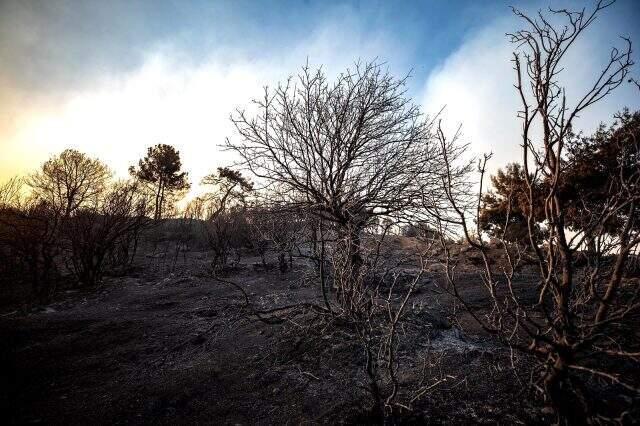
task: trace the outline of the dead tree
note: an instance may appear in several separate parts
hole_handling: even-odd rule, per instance
[[[93,206],[79,209],[74,216],[65,220],[63,227],[64,240],[69,256],[70,268],[80,284],[86,286],[93,286],[101,281],[109,253],[121,243],[126,241],[130,236],[135,235],[150,222],[147,216],[150,212],[145,197],[140,197],[140,193],[136,183],[115,183],[107,194]]]
[[[299,74],[274,90],[265,89],[263,99],[254,101],[255,113],[239,110],[231,117],[240,136],[240,141],[227,140],[227,147],[239,155],[243,166],[255,176],[259,185],[256,198],[271,210],[293,211],[305,218],[306,226],[312,225],[312,256],[316,261],[324,306],[313,305],[313,311],[323,326],[312,328],[326,334],[325,338],[341,333],[358,343],[365,359],[364,371],[377,421],[399,409],[398,350],[407,301],[421,281],[422,267],[408,280],[393,269],[398,266],[384,264],[380,255],[387,233],[395,224],[427,220],[421,209],[421,196],[426,193],[440,204],[445,196],[441,178],[444,171],[440,148],[433,134],[433,124],[405,94],[406,79],[396,79],[384,71],[380,64],[356,64],[355,70],[347,70],[330,83],[322,70],[312,71],[307,65]],[[385,223],[382,233],[371,231],[380,223]],[[329,287],[335,288],[335,299],[329,299]],[[396,286],[397,280],[411,283]]]
[[[227,141],[227,147],[242,157],[242,163],[264,186],[261,193],[269,204],[280,205],[320,217],[338,233],[337,244],[343,255],[343,266],[355,279],[344,280],[337,293],[340,305],[347,309],[356,296],[357,289],[352,287],[362,265],[362,232],[374,219],[401,213],[408,214],[415,205],[417,195],[427,188],[439,189],[438,171],[441,163],[436,159],[437,150],[431,137],[431,123],[405,95],[405,79],[396,79],[384,71],[380,64],[356,64],[355,70],[347,70],[330,83],[322,70],[312,71],[308,66],[303,68],[298,76],[272,90],[266,89],[262,100],[254,100],[255,114],[240,110],[231,118],[240,136],[240,141]]]
[[[0,245],[6,261],[5,267],[11,264],[15,269],[17,282],[27,282],[31,287],[31,294],[37,302],[42,303],[49,301],[50,297],[54,294],[59,276],[58,261],[60,249],[59,242],[59,235],[62,213],[46,202],[32,199],[22,201],[3,206],[0,210]]]
[[[247,201],[247,195],[253,190],[253,185],[240,172],[225,167],[217,169],[216,173],[210,174],[203,179],[202,184],[211,188],[209,192],[200,197],[198,201],[200,205],[199,209],[204,215],[206,237],[214,256],[212,263],[214,273],[226,267],[231,251],[235,250],[236,257],[239,261],[239,248],[244,245],[248,236],[248,225],[245,217]]]
[[[566,145],[574,130],[574,120],[583,111],[609,94],[624,82],[631,65],[631,43],[626,38],[624,50],[613,49],[606,65],[585,94],[572,103],[558,81],[565,54],[601,11],[613,2],[600,1],[591,12],[550,11],[551,16],[540,13],[532,18],[515,9],[514,13],[525,22],[526,28],[509,35],[517,49],[513,59],[516,76],[516,88],[521,100],[523,175],[526,179],[528,204],[525,209],[530,242],[540,276],[536,300],[529,300],[517,286],[516,278],[522,255],[504,240],[509,224],[509,213],[504,219],[503,246],[510,266],[496,271],[491,265],[487,243],[482,239],[480,229],[472,230],[469,225],[473,216],[478,224],[482,186],[476,203],[464,204],[464,196],[455,190],[455,183],[448,174],[443,178],[448,186],[449,212],[440,211],[441,224],[452,223],[460,227],[469,245],[479,252],[483,261],[483,282],[493,306],[488,311],[479,309],[461,296],[447,255],[447,275],[451,290],[480,324],[508,345],[533,356],[537,363],[534,384],[560,421],[576,424],[592,419],[616,418],[622,422],[629,413],[621,395],[628,392],[633,399],[638,397],[638,375],[628,374],[640,359],[639,344],[628,336],[637,332],[639,285],[623,278],[628,255],[637,250],[640,243],[637,208],[640,197],[640,167],[637,136],[620,136],[620,148],[628,152],[611,171],[605,199],[597,211],[586,212],[579,232],[568,232],[566,203],[558,191],[571,166],[567,161]],[[592,240],[601,241],[599,258],[604,260],[592,268],[577,269],[574,254]],[[608,383],[617,393],[593,396],[594,382]],[[439,136],[443,149],[443,158],[447,158],[445,147],[450,140],[440,131]],[[605,226],[614,216],[620,223],[613,232]],[[542,182],[543,196],[534,195],[536,181]],[[536,226],[540,223],[547,229],[540,242]],[[564,19],[565,25],[561,27],[551,24],[555,19]],[[488,157],[478,167],[482,178]],[[447,170],[455,170],[454,164],[447,159]]]
[[[26,181],[31,188],[35,197],[48,203],[56,209],[61,211],[64,217],[68,217],[76,210],[86,204],[93,203],[105,189],[108,181],[111,177],[111,173],[106,165],[97,159],[91,158],[84,154],[72,149],[67,149],[58,155],[53,157],[44,163],[39,171],[28,177]]]
[[[278,257],[278,265],[281,272],[285,272],[291,268],[293,264],[293,253],[303,241],[306,224],[306,217],[298,212],[287,209],[279,208],[272,208],[264,207],[252,207],[248,212],[248,218],[251,228],[251,238],[254,249],[259,253],[266,269],[267,265],[265,256],[268,250],[275,251]]]
[[[25,197],[23,193],[24,179],[14,178],[0,186],[0,249],[4,262],[4,272],[14,279],[7,284],[14,287],[25,284],[31,287],[30,295],[38,302],[42,303],[48,301],[55,291],[59,275],[58,264],[59,248],[59,231],[62,220],[65,203],[62,202],[55,204],[33,196]]]
[[[19,205],[21,197],[21,193],[24,183],[23,179],[17,177],[13,177],[8,180],[0,185],[0,207],[2,209],[15,207]]]

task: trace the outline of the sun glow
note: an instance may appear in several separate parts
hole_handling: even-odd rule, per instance
[[[97,157],[107,163],[118,177],[125,177],[129,166],[144,154],[146,147],[158,143],[172,144],[180,151],[183,165],[190,173],[192,182],[197,183],[205,175],[216,168],[231,161],[230,157],[219,148],[225,137],[233,134],[229,114],[234,108],[246,104],[248,100],[260,93],[263,77],[247,66],[222,67],[214,62],[195,69],[187,69],[174,66],[161,57],[155,57],[137,72],[122,78],[105,80],[97,90],[72,96],[54,111],[33,111],[18,128],[11,146],[17,149],[10,154],[20,167],[31,166],[66,148],[75,148]]]

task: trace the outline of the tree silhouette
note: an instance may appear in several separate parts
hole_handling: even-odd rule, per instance
[[[138,162],[138,168],[132,165],[129,169],[129,173],[133,176],[148,184],[153,189],[154,205],[154,219],[158,220],[162,218],[165,211],[166,205],[171,196],[189,189],[188,172],[181,172],[181,163],[179,153],[173,146],[165,144],[159,144],[148,148],[146,156]]]
[[[522,167],[519,163],[510,163],[503,169],[499,169],[496,175],[490,177],[494,190],[484,195],[482,199],[483,203],[479,216],[481,229],[493,237],[512,242],[518,242],[524,245],[530,245],[527,218],[529,210],[529,205],[528,201],[529,191]],[[534,198],[539,196],[540,182],[533,184]],[[539,224],[534,224],[536,230],[535,235],[539,237]],[[534,208],[540,204],[534,203]]]
[[[238,171],[225,167],[219,167],[216,173],[212,173],[206,176],[202,179],[201,184],[212,188],[212,190],[203,196],[204,201],[208,204],[208,212],[207,219],[213,219],[230,205],[245,204],[246,194],[253,190],[253,184]]]
[[[421,207],[420,202],[430,203],[442,194],[440,150],[432,136],[433,124],[406,95],[406,79],[396,79],[377,63],[357,63],[354,69],[345,71],[331,83],[322,69],[314,71],[304,66],[296,80],[290,79],[272,91],[267,88],[262,99],[254,101],[255,112],[240,110],[231,118],[241,138],[233,142],[228,139],[227,147],[238,154],[244,166],[266,186],[265,194],[271,204],[304,211],[331,224],[339,235],[339,251],[344,253],[345,287],[338,292],[341,303],[347,306],[355,296],[352,278],[359,275],[363,263],[362,236],[365,229],[379,218],[410,214]]]
[[[247,196],[253,189],[252,183],[238,171],[225,167],[219,167],[216,172],[206,176],[201,180],[202,185],[209,187],[211,190],[195,201],[201,203],[205,221],[205,229],[209,245],[214,253],[214,258],[213,262],[214,268],[224,267],[231,251],[246,243],[248,236],[248,228],[246,218]]]
[[[612,2],[599,1],[591,11],[552,10],[531,17],[517,10],[513,12],[523,20],[524,28],[508,35],[515,46],[513,61],[520,104],[522,167],[527,189],[525,216],[531,241],[535,241],[536,224],[545,223],[545,234],[539,244],[531,244],[540,279],[534,299],[530,293],[513,291],[514,278],[522,265],[521,252],[503,249],[508,266],[491,267],[489,248],[485,242],[469,233],[465,225],[470,209],[450,197],[467,241],[482,257],[482,283],[492,301],[490,311],[481,311],[458,292],[453,262],[445,260],[448,284],[469,313],[486,331],[495,335],[511,349],[519,349],[533,364],[531,383],[541,394],[557,424],[582,424],[619,421],[633,418],[633,402],[639,393],[638,377],[628,373],[639,361],[636,341],[629,338],[637,329],[638,288],[626,275],[629,260],[640,248],[637,208],[640,203],[640,170],[633,132],[622,131],[611,149],[613,161],[598,166],[586,158],[599,159],[601,147],[591,146],[571,152],[569,142],[574,136],[574,121],[582,112],[609,95],[625,81],[632,66],[630,40],[623,38],[624,48],[612,48],[603,69],[594,76],[594,84],[572,102],[559,79],[564,67],[566,53],[581,35]],[[604,179],[594,179],[600,172],[581,183],[582,194],[571,194],[572,203],[567,201],[567,189],[562,186],[594,166],[602,169]],[[596,260],[579,269],[578,252],[593,240],[596,250],[591,257]],[[580,232],[571,232],[576,225],[571,218],[571,207],[586,220],[579,222]],[[479,168],[481,182],[489,156],[485,156]],[[607,228],[611,221],[619,221],[613,236]],[[539,178],[542,183],[537,197],[534,190]]]
[[[559,185],[559,195],[565,202],[567,225],[575,231],[588,229],[592,221],[597,220],[599,214],[607,208],[607,203],[611,193],[617,191],[632,174],[636,173],[640,156],[640,111],[632,113],[625,109],[614,117],[614,123],[608,127],[603,124],[594,134],[587,136],[578,135],[569,140],[567,147],[566,175]],[[610,216],[603,224],[607,233],[615,234],[627,217],[624,213]],[[638,215],[638,208],[636,207],[633,214]]]
[[[65,217],[69,217],[77,209],[96,198],[105,190],[106,184],[111,176],[109,168],[99,160],[92,158],[81,152],[71,149],[67,149],[58,155],[53,157],[44,163],[39,171],[30,176],[27,180],[27,184],[31,187],[36,198],[48,203]]]

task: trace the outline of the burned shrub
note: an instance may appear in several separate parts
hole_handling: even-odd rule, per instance
[[[305,237],[304,232],[307,226],[306,217],[298,212],[281,208],[253,207],[247,211],[247,219],[250,224],[251,230],[250,243],[252,248],[261,258],[264,267],[268,268],[266,257],[267,252],[274,251],[278,260],[278,267],[281,272],[285,272],[292,268],[294,251],[298,249]]]
[[[63,228],[65,247],[67,251],[71,270],[81,285],[90,286],[97,284],[102,277],[108,259],[107,255],[120,247],[127,246],[149,222],[147,215],[149,211],[148,205],[145,199],[140,197],[137,183],[126,182],[114,184],[103,198],[92,207],[80,208],[75,214],[64,221]]]
[[[60,248],[59,243],[59,231],[62,217],[60,211],[44,201],[31,200],[11,206],[6,206],[0,210],[0,246],[4,259],[5,277],[16,279],[6,285],[15,287],[27,284],[30,288],[23,297],[32,298],[41,303],[48,301],[55,291],[60,276],[59,263]]]
[[[514,55],[517,91],[521,101],[522,140],[523,158],[519,197],[519,235],[524,223],[539,275],[534,294],[526,288],[517,288],[514,281],[522,265],[523,252],[508,250],[511,203],[507,203],[500,235],[508,264],[497,269],[489,263],[489,246],[481,237],[479,212],[483,188],[475,201],[456,191],[447,172],[449,211],[441,211],[443,228],[453,223],[458,225],[468,242],[482,259],[482,280],[491,307],[483,310],[460,295],[453,270],[455,263],[447,259],[448,287],[478,323],[511,349],[516,349],[533,363],[533,371],[525,371],[558,423],[573,424],[620,420],[638,415],[632,401],[638,397],[640,378],[633,372],[640,359],[638,343],[628,337],[638,333],[638,285],[624,276],[630,257],[640,248],[640,228],[638,224],[638,206],[640,202],[640,156],[638,119],[628,114],[609,130],[582,141],[570,151],[574,118],[624,83],[632,63],[630,41],[621,49],[613,49],[601,73],[595,76],[593,86],[572,106],[557,78],[562,71],[564,54],[610,2],[599,2],[591,12],[550,11],[551,17],[531,18],[516,10],[526,28],[509,35],[518,48]],[[476,233],[469,229],[470,212],[475,212]],[[481,181],[489,155],[479,165]],[[546,130],[536,135],[531,129],[535,123]],[[551,23],[563,18],[565,25],[558,29]],[[536,228],[541,222],[547,228],[542,236]],[[439,134],[443,146],[449,141],[441,130]],[[455,170],[454,164],[445,157],[447,168]],[[603,159],[594,163],[584,159],[591,157]],[[585,256],[581,262],[576,259],[581,250]]]
[[[235,263],[239,262],[240,256],[240,248],[246,246],[249,236],[249,228],[246,218],[247,202],[246,198],[253,188],[252,184],[239,172],[222,166],[217,171],[203,178],[202,184],[209,187],[210,191],[196,200],[197,208],[204,220],[204,229],[209,247],[213,252],[212,267],[215,273],[225,268],[231,256],[235,254]]]
[[[205,223],[205,231],[210,250],[213,252],[212,266],[215,271],[224,269],[229,263],[231,258],[235,259],[232,263],[237,264],[240,259],[240,248],[246,246],[249,235],[249,227],[246,221],[245,213],[245,209],[241,207],[233,207],[217,213],[217,215],[208,219]]]
[[[382,64],[358,64],[329,83],[322,69],[315,72],[308,67],[303,68],[294,86],[290,81],[271,91],[266,88],[263,99],[254,102],[258,112],[253,116],[240,109],[232,119],[242,140],[226,142],[228,147],[239,155],[243,163],[264,185],[260,195],[267,206],[286,214],[279,216],[258,216],[256,223],[279,256],[281,269],[285,269],[285,255],[295,243],[292,237],[298,233],[295,213],[306,219],[298,223],[310,229],[311,239],[303,255],[309,257],[317,267],[311,280],[318,285],[322,298],[322,306],[313,305],[312,311],[320,314],[320,330],[325,330],[328,339],[336,336],[337,328],[358,344],[364,355],[364,372],[377,418],[382,419],[400,409],[397,350],[407,301],[420,281],[423,269],[420,261],[411,286],[395,286],[392,278],[397,263],[384,261],[380,249],[389,230],[409,222],[426,223],[422,210],[423,202],[441,203],[445,195],[441,177],[445,171],[439,147],[434,138],[434,121],[424,117],[418,106],[405,96],[405,79],[396,79],[384,71]],[[381,235],[374,229],[383,223]]]

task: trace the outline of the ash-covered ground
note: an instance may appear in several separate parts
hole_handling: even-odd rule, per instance
[[[124,276],[105,278],[98,289],[62,290],[51,304],[26,311],[21,309],[5,310],[0,318],[4,413],[10,424],[247,424],[368,423],[369,397],[363,370],[364,358],[357,341],[315,333],[312,317],[304,314],[278,324],[268,324],[251,315],[241,291],[210,276],[208,252],[191,252],[177,259],[142,253],[133,268]],[[468,318],[460,313],[454,321],[452,298],[438,286],[438,272],[424,275],[409,302],[407,329],[402,331],[401,377],[415,389],[426,389],[396,421],[406,423],[457,424],[501,422],[510,424],[543,422],[540,406],[523,379],[514,375],[511,353],[493,342]],[[256,258],[245,258],[235,269],[225,273],[225,278],[241,285],[255,306],[264,310],[301,302],[320,302],[320,292],[312,280],[303,279],[312,270],[302,258],[294,258],[293,269],[283,274],[275,268],[264,271]],[[464,296],[481,304],[485,296],[476,274],[463,274]],[[524,289],[533,288],[532,280],[523,278],[517,284]]]

